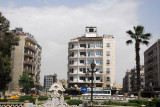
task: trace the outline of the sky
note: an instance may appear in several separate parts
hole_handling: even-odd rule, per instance
[[[143,52],[159,39],[160,39],[160,11],[160,0],[0,0],[0,10],[5,17],[10,21],[10,29],[13,29],[17,27],[22,27],[24,32],[28,32],[34,36],[38,42],[42,47],[42,55],[41,78],[41,83],[43,83],[43,79],[44,75],[52,74],[57,73],[59,79],[67,79],[67,66],[68,46],[68,42],[72,39],[81,36],[85,33],[85,26],[96,26],[98,30],[97,31],[99,35],[107,34],[115,36],[116,44],[116,84],[122,84],[123,78],[127,69],[134,68],[135,64],[135,56],[134,45],[126,46],[125,41],[129,39],[126,33],[127,30],[133,30],[133,26],[142,25],[145,27],[145,33],[151,33],[152,35],[149,46],[141,46],[141,64],[144,64]]]

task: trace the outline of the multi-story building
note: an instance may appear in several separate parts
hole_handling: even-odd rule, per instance
[[[144,64],[145,72],[145,81],[146,79],[145,83],[146,91],[156,91],[160,90],[160,40],[159,40],[155,43],[149,48],[144,52],[144,62],[145,66]]]
[[[85,35],[74,39],[71,39],[69,43],[68,44],[68,86],[69,88],[73,88],[74,87],[79,88],[85,85],[86,86],[90,87],[91,79],[92,81],[91,73],[88,72],[88,69],[90,69],[90,64],[94,61],[96,64],[96,68],[94,68],[99,70],[94,74],[94,86],[99,88],[106,87],[110,88],[111,87],[115,84],[115,40],[113,36],[112,35],[108,35],[98,36],[96,27],[86,27],[86,31]]]
[[[22,29],[23,28],[17,28],[14,30],[9,31],[14,34],[14,35],[19,37],[19,41],[15,47],[14,45],[14,49],[11,54],[12,60],[13,58],[12,63],[13,67],[11,75],[12,76],[12,80],[9,86],[9,92],[19,92],[21,87],[19,87],[18,82],[19,79],[23,72],[29,72],[32,77],[33,77],[35,85],[39,85],[40,81],[40,76],[41,68],[40,70],[41,64],[41,55],[42,49],[40,45],[37,42],[32,35],[28,33],[24,33]]]
[[[131,91],[131,85],[130,87],[131,83],[130,85],[131,77],[131,70],[128,69],[126,73],[124,78],[123,79],[123,92],[126,93],[130,93]]]
[[[51,86],[54,82],[57,82],[57,75],[55,74],[53,75],[45,75],[44,78],[44,91],[47,92],[48,92]]]
[[[133,94],[137,93],[137,72],[135,68],[134,69],[128,70],[127,71],[125,77],[123,79],[123,91],[126,93]],[[145,79],[144,70],[144,66],[141,66],[140,76],[141,80],[141,91],[144,91],[145,87]]]

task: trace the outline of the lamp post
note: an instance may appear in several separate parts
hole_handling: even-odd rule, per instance
[[[91,104],[93,107],[93,73],[94,73],[98,70],[97,68],[94,72],[94,67],[95,69],[96,65],[94,62],[94,59],[93,62],[91,64],[91,69],[93,70],[90,70],[88,69],[89,72],[91,72],[92,81],[91,82]]]

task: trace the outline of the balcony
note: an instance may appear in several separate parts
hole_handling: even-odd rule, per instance
[[[25,56],[32,57],[33,59],[34,55],[32,54],[24,53]]]
[[[32,62],[34,61],[24,61],[24,64],[31,65],[35,64]]]
[[[32,70],[30,69],[24,69],[23,72],[33,73],[32,72]]]
[[[25,45],[25,48],[29,49],[35,52],[36,50],[37,49],[33,47],[28,45]]]

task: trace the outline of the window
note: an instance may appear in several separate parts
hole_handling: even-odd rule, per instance
[[[79,68],[80,72],[86,73],[86,68],[80,68],[80,70]]]
[[[107,43],[106,46],[109,47],[110,47],[110,43]]]
[[[93,61],[94,60],[88,60],[88,64],[91,64]]]
[[[103,73],[103,72],[102,68],[97,68],[100,70],[97,70],[101,73]]]
[[[101,51],[97,51],[96,54],[97,55],[102,56],[102,52]]]
[[[86,44],[80,44],[80,47],[86,48]]]
[[[80,52],[80,56],[86,56],[86,52]]]
[[[97,59],[96,62],[98,64],[102,64],[102,60],[101,59]]]
[[[96,77],[96,80],[100,80],[100,77]]]
[[[72,44],[72,50],[74,48],[74,44]]]
[[[68,63],[73,64],[74,64],[74,60],[72,60]]]
[[[110,56],[110,51],[107,51],[106,54],[108,56]]]
[[[70,77],[70,81],[73,81],[73,77]]]
[[[85,81],[85,77],[80,77],[80,81],[81,80]]]
[[[93,51],[89,51],[91,52],[88,52],[88,56],[94,56],[94,52]]]
[[[110,81],[110,77],[105,78],[108,80],[106,81]]]
[[[103,47],[101,43],[97,43],[96,46],[97,47]]]
[[[94,48],[94,44],[88,44],[88,48]]]
[[[110,68],[107,68],[106,71],[108,73],[110,73]]]
[[[107,60],[106,63],[109,64],[110,64],[110,60]]]
[[[70,70],[70,73],[73,73],[74,71],[74,69],[72,67]]]
[[[82,63],[85,64],[86,64],[86,61],[84,60],[80,60],[81,65]]]

